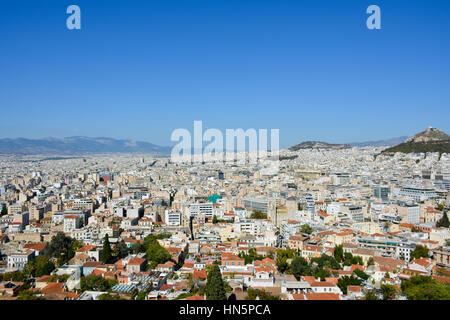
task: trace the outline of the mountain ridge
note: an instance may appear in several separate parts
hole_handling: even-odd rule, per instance
[[[408,137],[409,136],[402,136],[400,137],[392,138],[381,140],[367,141],[361,142],[357,142],[347,143],[351,146],[358,147],[366,147],[370,146],[377,147],[388,146],[392,146],[405,142]]]
[[[6,138],[0,139],[0,153],[7,154],[23,154],[27,155],[48,154],[59,154],[63,155],[84,154],[107,153],[139,153],[166,154],[170,153],[171,147],[161,146],[150,143],[128,139],[117,139],[102,137],[73,136],[73,137],[58,138],[48,137],[38,139],[18,138]]]

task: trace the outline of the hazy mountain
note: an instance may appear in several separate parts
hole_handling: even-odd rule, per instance
[[[346,144],[331,144],[323,142],[313,141],[307,141],[295,145],[288,148],[290,151],[297,151],[303,149],[332,149],[336,150],[345,149],[351,148],[351,146]]]
[[[430,127],[425,130],[407,139],[405,142],[390,148],[384,150],[382,153],[393,153],[397,152],[408,153],[425,153],[429,152],[450,153],[450,136],[444,132],[440,130],[435,128]]]
[[[110,138],[102,138],[104,137],[95,138],[76,136],[61,139],[53,138],[31,139],[20,138],[14,139],[0,139],[0,153],[23,154],[75,154],[98,153],[141,153],[164,154],[170,153],[171,147],[165,147],[156,145],[151,143],[131,140],[118,140]]]
[[[394,138],[383,140],[373,141],[359,142],[349,143],[350,146],[361,147],[373,146],[374,147],[388,146],[392,146],[405,142],[405,140],[409,137],[405,136],[401,136],[401,137]]]

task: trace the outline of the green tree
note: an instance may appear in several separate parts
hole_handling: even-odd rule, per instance
[[[17,271],[13,271],[15,272],[0,273],[0,281],[13,281],[22,282],[26,281],[29,277],[25,272]]]
[[[106,233],[104,237],[103,244],[103,248],[101,258],[102,262],[106,264],[107,263],[111,260],[112,254],[111,246],[109,241],[109,237],[107,233]]]
[[[383,296],[383,300],[394,300],[396,297],[398,292],[396,288],[392,285],[386,284],[382,284],[380,288]]]
[[[218,223],[218,219],[216,215],[213,215],[213,219],[212,220],[213,224],[217,224]]]
[[[323,269],[340,269],[341,266],[340,265],[333,256],[325,255],[327,254],[322,254],[320,257],[311,259],[311,262],[316,263],[317,263],[317,267]]]
[[[66,236],[63,232],[58,232],[51,240],[46,246],[45,251],[49,256],[57,259],[57,264],[61,265],[67,262],[74,257],[76,250],[84,244]]]
[[[182,300],[188,297],[195,295],[195,293],[194,292],[190,292],[188,293],[182,293],[175,298],[175,300]]]
[[[140,291],[136,296],[136,300],[146,300],[146,299],[148,292],[146,291]]]
[[[341,245],[336,245],[334,249],[334,257],[338,263],[341,263],[344,259],[344,255],[343,246]]]
[[[311,268],[307,260],[302,257],[295,257],[292,261],[290,267],[291,273],[295,276],[297,280],[301,280],[300,279],[301,276],[310,275],[312,272]]]
[[[338,280],[337,286],[339,287],[344,294],[348,294],[347,293],[348,286],[352,285],[353,286],[357,286],[361,285],[362,281],[359,279],[355,277],[344,276]]]
[[[449,219],[447,215],[447,212],[444,212],[443,216],[436,224],[437,227],[449,228],[450,227],[450,223]]]
[[[287,260],[290,259],[294,258],[294,251],[288,248],[284,250],[282,249],[277,250],[276,263],[278,270],[282,273],[286,272],[288,270],[289,266]]]
[[[307,224],[303,224],[301,227],[300,232],[306,234],[311,234],[312,232],[312,228]]]
[[[401,285],[402,292],[407,296],[408,300],[450,300],[450,284],[446,283],[442,283],[429,277],[423,276],[419,276],[415,277],[411,277],[408,281],[403,281]]]
[[[256,211],[252,213],[250,217],[252,219],[267,219],[267,214],[263,213],[260,211]]]
[[[224,282],[218,265],[214,265],[212,269],[208,274],[207,279],[205,290],[207,300],[226,300],[227,296],[226,297],[226,292]]]
[[[50,274],[55,268],[55,266],[53,262],[49,260],[49,256],[45,255],[39,255],[34,259],[28,262],[24,268],[24,272],[29,275],[35,277],[40,277],[44,275],[50,275]]]
[[[5,207],[1,210],[0,215],[1,216],[3,216],[8,214],[8,211],[6,207]]]
[[[90,276],[81,277],[80,284],[81,290],[84,291],[90,290],[91,291],[109,291],[114,285],[118,284],[117,280],[113,279],[107,279],[100,276],[88,275]]]
[[[373,257],[370,257],[367,262],[367,265],[368,267],[372,265],[375,265],[375,261],[374,261]]]
[[[247,291],[247,296],[246,294],[245,300],[256,300],[257,297],[260,300],[279,300],[281,299],[277,296],[272,295],[269,293],[263,290],[253,289],[254,288],[249,288]]]
[[[134,254],[143,253],[147,252],[146,251],[146,249],[143,243],[137,242],[136,243],[132,245],[131,250]]]
[[[24,290],[20,291],[17,297],[17,300],[42,300],[44,299],[38,296],[37,297],[37,292],[35,292],[28,290]]]
[[[56,282],[65,283],[69,279],[70,275],[64,274],[61,275],[53,274],[47,282],[47,283],[52,282]]]
[[[429,249],[426,247],[421,245],[417,245],[415,249],[411,252],[411,257],[412,259],[416,259],[424,257],[429,257]]]
[[[148,243],[146,252],[147,258],[149,262],[150,268],[154,268],[155,267],[159,264],[165,263],[171,259],[171,256],[169,252],[164,248],[160,245],[156,239],[155,239]]]
[[[257,255],[256,250],[255,248],[250,248],[247,254],[241,254],[241,258],[243,258],[245,264],[250,264],[254,261],[257,260],[261,260],[264,258],[261,256]]]
[[[117,246],[117,257],[120,258],[118,259],[127,257],[130,251],[130,250],[127,246],[124,241],[121,241]]]
[[[367,280],[371,277],[363,271],[359,269],[356,268],[353,272],[353,274],[354,274],[360,278],[364,280]]]
[[[365,300],[379,300],[376,294],[376,291],[374,290],[368,290],[365,295]]]

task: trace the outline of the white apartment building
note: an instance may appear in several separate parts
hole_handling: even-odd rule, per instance
[[[301,227],[301,223],[299,221],[291,220],[286,220],[288,221],[284,221],[281,223],[280,232],[282,239],[282,246],[288,246],[289,242],[289,237],[296,234],[296,233],[300,232]]]
[[[429,199],[434,198],[437,196],[435,190],[432,188],[425,187],[421,186],[408,186],[406,187],[402,187],[399,192],[399,195],[402,196],[408,197],[416,201],[424,201]]]
[[[166,225],[171,226],[180,226],[181,224],[181,217],[182,215],[180,211],[178,210],[165,210],[165,221]]]
[[[258,235],[261,231],[261,225],[260,221],[255,220],[251,219],[248,219],[244,220],[240,220],[235,222],[234,225],[234,231],[237,233],[245,233],[251,235]]]
[[[68,215],[64,216],[64,226],[63,224],[64,232],[67,233],[71,233],[73,230],[78,229],[82,226],[81,216],[79,215]]]
[[[8,254],[7,262],[7,266],[9,270],[15,270],[22,271],[24,267],[30,260],[34,259],[35,255],[33,250],[27,249],[29,250],[19,250],[9,255]]]
[[[190,204],[188,208],[187,209],[187,216],[190,217],[194,217],[201,214],[205,216],[207,218],[212,218],[213,214],[213,203],[209,202],[205,202],[207,203],[198,203]]]

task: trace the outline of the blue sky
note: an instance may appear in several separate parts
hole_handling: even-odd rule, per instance
[[[78,135],[136,139],[169,146],[171,132],[178,127],[193,130],[193,120],[202,120],[204,128],[276,128],[280,129],[280,146],[284,147],[306,140],[319,140],[336,143],[382,139],[413,134],[431,125],[450,132],[450,0],[420,1],[345,1],[229,0],[177,1],[173,0],[141,1],[60,0],[48,1],[1,0],[0,5],[0,109],[1,115],[0,138],[11,137],[43,138],[48,136],[61,137]],[[81,7],[82,30],[69,31],[66,27],[66,7],[75,3]],[[366,7],[375,3],[381,8],[382,30],[366,29]]]

